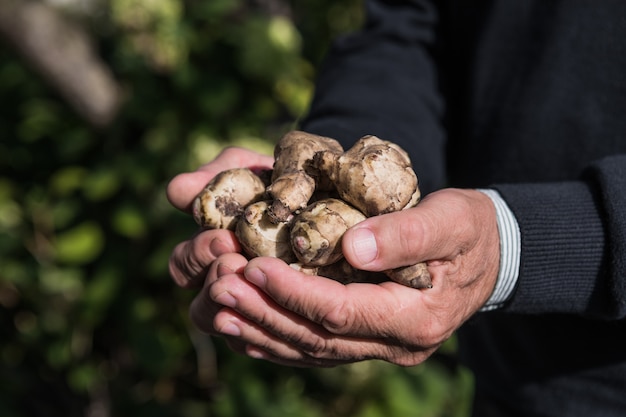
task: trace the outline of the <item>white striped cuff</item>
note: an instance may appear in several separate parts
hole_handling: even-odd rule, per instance
[[[500,236],[500,263],[497,281],[493,292],[480,311],[489,311],[494,310],[500,307],[511,297],[516,285],[519,273],[521,246],[521,236],[519,226],[515,217],[510,209],[497,191],[489,189],[479,189],[479,191],[491,198],[496,210],[497,224]]]

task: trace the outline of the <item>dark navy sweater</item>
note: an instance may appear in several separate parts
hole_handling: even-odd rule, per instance
[[[368,17],[363,30],[337,41],[320,71],[314,103],[301,128],[339,139],[347,146],[362,135],[373,134],[398,143],[410,152],[424,192],[450,186],[474,188],[489,187],[498,190],[517,218],[521,233],[521,263],[518,284],[512,298],[503,309],[473,316],[459,332],[462,357],[475,373],[479,408],[476,415],[519,416],[626,416],[626,0],[588,0],[394,1],[366,1]]]

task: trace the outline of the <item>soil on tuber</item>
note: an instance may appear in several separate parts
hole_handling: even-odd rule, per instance
[[[396,211],[413,206],[419,201],[420,195],[417,176],[412,168],[410,160],[406,152],[391,142],[382,140],[375,136],[365,136],[357,141],[354,146],[341,155],[334,152],[321,151],[316,154],[314,160],[314,166],[330,179],[342,199],[356,207],[369,217]]]
[[[343,257],[341,246],[341,238],[348,229],[367,218],[361,212],[341,200],[330,198],[317,201],[308,206],[294,218],[291,228],[290,237],[292,247],[300,262],[308,266],[320,266],[334,263]]]
[[[260,201],[251,204],[246,208],[243,215],[236,225],[235,233],[244,251],[251,257],[266,256],[279,258],[287,262],[294,262],[296,258],[290,244],[290,232],[288,223],[276,223],[272,221],[269,215],[269,201]]]
[[[315,173],[310,171],[310,163],[317,152],[324,151],[334,154],[341,154],[344,148],[334,139],[299,131],[291,131],[283,136],[276,146],[274,154],[275,160],[271,182],[267,190],[273,201],[270,207],[270,215],[275,222],[284,222],[289,220],[295,211],[306,208],[316,188],[323,190],[327,181],[315,177]]]
[[[193,204],[193,217],[202,228],[234,230],[238,219],[248,205],[264,198],[266,186],[262,179],[250,170],[245,168],[238,168],[224,171],[215,176],[196,197]]]

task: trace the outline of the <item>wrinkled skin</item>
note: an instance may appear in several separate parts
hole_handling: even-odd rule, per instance
[[[494,288],[499,266],[499,239],[494,208],[489,198],[475,190],[446,189],[428,195],[417,207],[367,219],[347,231],[342,242],[345,257],[355,267],[366,270],[381,271],[412,263],[427,261],[434,288],[419,291],[389,281],[378,285],[355,283],[346,285],[321,277],[307,275],[293,269],[279,259],[261,257],[249,261],[239,253],[240,248],[232,232],[221,230],[204,231],[175,247],[170,260],[170,273],[177,284],[200,289],[190,308],[190,316],[197,327],[208,333],[224,337],[232,349],[243,354],[290,366],[331,366],[374,358],[405,366],[419,364],[427,358],[485,303]],[[188,211],[192,200],[210,178],[222,170],[238,166],[271,166],[271,159],[243,149],[231,148],[194,173],[181,174],[173,179],[168,186],[168,197],[174,206]]]

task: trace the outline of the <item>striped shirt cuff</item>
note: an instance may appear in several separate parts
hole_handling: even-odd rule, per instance
[[[497,224],[500,236],[500,263],[498,277],[494,290],[492,294],[480,311],[489,311],[497,309],[503,306],[513,294],[519,274],[521,243],[521,238],[519,226],[514,215],[500,195],[497,191],[489,189],[479,189],[479,191],[490,197],[495,207],[497,220]]]

